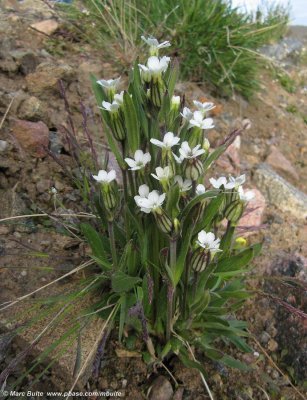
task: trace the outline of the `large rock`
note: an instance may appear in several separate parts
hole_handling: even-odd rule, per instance
[[[48,19],[48,20],[41,21],[30,25],[33,29],[47,35],[51,35],[57,30],[59,26],[57,22],[58,21],[56,21],[52,19]]]
[[[254,198],[249,202],[246,210],[242,218],[240,219],[239,226],[244,236],[248,236],[252,233],[257,232],[257,228],[260,228],[262,223],[262,219],[264,212],[266,204],[265,199],[261,192],[256,189],[252,189],[253,195],[254,193]]]
[[[277,147],[273,146],[271,146],[271,150],[269,155],[266,160],[266,162],[272,166],[274,170],[280,171],[280,172],[285,174],[288,176],[290,176],[296,180],[298,180],[299,176],[297,172],[289,160],[281,153]]]
[[[12,127],[12,133],[18,142],[21,147],[28,153],[33,156],[39,158],[45,157],[47,155],[46,151],[44,147],[48,147],[49,139],[49,130],[45,123],[41,122],[33,122],[22,120],[15,120]]]
[[[254,174],[254,180],[261,191],[270,203],[284,212],[289,213],[295,217],[301,219],[307,217],[307,195],[296,188],[272,170],[270,166],[264,163],[257,168]]]
[[[37,98],[33,96],[29,96],[31,97],[26,98],[21,104],[18,109],[18,117],[21,119],[33,121],[45,120],[47,119],[48,121],[48,116],[47,107]]]
[[[30,92],[34,94],[41,95],[48,95],[52,92],[58,92],[58,82],[60,79],[67,82],[71,82],[75,75],[75,71],[69,65],[65,64],[57,64],[46,62],[39,64],[34,73],[31,73],[26,76],[27,85]]]

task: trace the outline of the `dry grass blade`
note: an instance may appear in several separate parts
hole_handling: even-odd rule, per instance
[[[17,216],[8,217],[1,219],[0,218],[0,223],[3,222],[11,220],[21,219],[25,218],[38,217],[50,216],[57,217],[68,217],[87,218],[97,218],[95,215],[87,213],[83,213],[73,214],[74,213],[68,214],[64,214],[66,213],[60,214],[53,214],[41,213],[39,214],[17,215]]]
[[[84,371],[91,359],[95,352],[97,347],[103,336],[106,328],[107,328],[109,322],[118,309],[119,305],[116,305],[111,312],[103,325],[101,330],[95,343],[92,348],[92,349],[87,356],[85,360],[83,365],[79,371],[77,376],[76,377],[74,382],[69,391],[71,393],[76,385],[81,375]],[[69,399],[70,395],[70,394],[68,394],[65,400]]]
[[[78,272],[88,266],[92,265],[96,262],[92,260],[90,260],[80,265],[69,272],[54,280],[45,285],[44,285],[37,289],[33,291],[32,292],[20,297],[15,300],[8,302],[7,302],[0,304],[0,311],[2,311],[10,307],[40,291],[69,276],[77,272]]]
[[[11,101],[8,106],[6,111],[1,121],[0,126],[0,130],[1,130],[3,125],[6,118],[13,103],[14,99],[14,96],[11,100]]]

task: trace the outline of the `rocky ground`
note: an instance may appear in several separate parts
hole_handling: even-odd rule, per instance
[[[306,378],[307,353],[306,342],[306,319],[277,303],[276,299],[263,295],[262,291],[269,293],[306,312],[306,298],[303,290],[283,285],[281,278],[297,279],[306,284],[307,250],[307,198],[305,194],[307,190],[307,57],[305,48],[307,43],[307,29],[292,29],[288,37],[276,46],[263,49],[264,53],[285,69],[279,76],[269,69],[263,71],[261,91],[249,102],[239,97],[228,99],[212,98],[205,87],[194,83],[180,83],[177,88],[178,94],[185,93],[187,99],[212,99],[217,105],[215,116],[216,127],[208,136],[213,146],[246,117],[251,121],[251,128],[230,147],[212,173],[247,173],[250,187],[255,191],[255,199],[251,206],[255,210],[244,217],[240,224],[242,233],[251,241],[264,240],[263,252],[255,265],[250,284],[260,292],[245,308],[242,316],[250,322],[250,329],[256,340],[250,342],[256,353],[245,358],[245,362],[252,366],[252,372],[242,374],[205,361],[209,374],[209,385],[217,399],[267,399],[267,393],[274,399],[303,399],[302,381]],[[97,153],[104,154],[103,135],[90,85],[89,73],[106,78],[115,76],[114,66],[69,30],[43,2],[32,0],[17,1],[3,0],[1,4],[0,27],[0,126],[0,219],[25,214],[40,214],[54,210],[53,196],[50,189],[55,186],[66,213],[79,211],[79,193],[66,178],[61,167],[48,156],[44,146],[57,153],[60,159],[71,169],[75,168],[68,145],[63,139],[63,133],[69,125],[67,109],[60,94],[58,79],[63,81],[76,133],[82,143],[86,142],[82,124],[82,109],[86,111],[88,128],[92,132]],[[84,259],[84,249],[72,239],[64,236],[62,227],[43,218],[33,217],[0,223],[0,251],[1,303],[30,292],[75,267]],[[204,399],[208,397],[198,374],[181,366],[176,360],[170,360],[169,366],[180,385],[177,390],[164,370],[149,371],[141,359],[120,349],[118,343],[111,338],[103,366],[98,379],[89,378],[86,388],[120,390],[127,399]],[[28,377],[22,385],[43,390],[61,388],[66,391],[65,383],[73,368],[74,354],[66,354],[59,366],[43,374],[39,382],[34,384],[34,376]],[[31,332],[12,341],[10,336],[0,336],[0,364],[2,368],[31,340]],[[4,318],[7,326],[15,326],[21,323],[24,309],[19,308]],[[61,294],[74,284],[74,279],[67,279],[54,290]],[[85,335],[83,350],[84,357],[95,341],[95,337]],[[24,369],[25,365],[20,365],[7,383],[12,384]],[[37,252],[49,253],[47,270],[46,259],[37,258]],[[297,389],[288,384],[290,379]],[[252,232],[250,226],[259,228]]]

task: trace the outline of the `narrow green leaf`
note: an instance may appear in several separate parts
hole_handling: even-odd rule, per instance
[[[219,158],[222,153],[224,153],[228,146],[224,145],[222,146],[221,146],[211,152],[205,161],[203,165],[204,171],[205,171],[210,168],[211,164],[218,158]]]
[[[196,205],[203,200],[209,198],[214,198],[217,196],[218,192],[215,190],[210,190],[203,194],[197,196],[187,204],[180,214],[179,216],[180,220],[181,220],[185,219],[194,206]]]
[[[233,271],[237,271],[241,269],[247,265],[252,259],[254,254],[254,252],[253,248],[249,248],[239,253],[234,256],[224,259],[218,261],[217,266],[215,273],[227,272],[228,273]]]
[[[168,193],[166,208],[168,214],[173,218],[177,217],[179,212],[178,205],[180,197],[180,191],[179,186],[178,184],[174,184],[170,189]]]
[[[171,66],[169,76],[168,78],[167,85],[169,95],[170,99],[173,95],[176,83],[179,77],[179,64],[177,60],[175,59]]]
[[[141,279],[137,277],[132,277],[126,274],[121,271],[117,271],[112,277],[111,282],[112,289],[117,293],[126,292],[130,291],[137,283],[141,282]]]
[[[83,223],[79,225],[82,233],[86,238],[90,246],[93,253],[93,256],[97,258],[101,264],[108,268],[111,268],[111,265],[104,250],[104,247],[103,242],[100,235],[90,224],[86,223]]]
[[[220,362],[232,368],[234,368],[243,371],[249,371],[252,369],[248,365],[230,356],[226,355],[224,355],[220,360]]]
[[[128,92],[124,92],[124,100],[123,107],[125,119],[127,134],[128,146],[129,150],[133,153],[140,147],[140,134],[139,123],[135,107],[133,101]]]

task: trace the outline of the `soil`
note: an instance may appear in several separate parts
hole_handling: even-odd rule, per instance
[[[42,121],[49,129],[49,146],[58,151],[60,160],[71,170],[75,168],[69,147],[63,139],[63,127],[69,127],[68,115],[57,82],[58,77],[63,80],[76,134],[82,143],[86,142],[82,126],[81,101],[88,115],[88,127],[92,133],[98,154],[102,154],[105,147],[98,112],[91,89],[89,76],[90,72],[103,79],[117,76],[116,68],[97,51],[83,41],[53,14],[52,10],[43,2],[32,0],[17,1],[3,0],[0,6],[0,83],[1,141],[5,141],[7,148],[0,152],[0,219],[24,214],[41,214],[53,211],[54,205],[51,187],[55,187],[67,213],[80,212],[80,194],[71,184],[58,164],[46,154],[37,156],[26,144],[26,137],[16,139],[13,132],[16,119],[35,122]],[[208,372],[208,384],[216,399],[304,399],[303,382],[306,378],[307,353],[306,342],[306,317],[287,309],[276,300],[275,296],[296,308],[306,311],[306,298],[303,290],[290,288],[280,278],[293,278],[306,283],[307,259],[307,229],[304,217],[297,219],[267,201],[261,227],[247,238],[252,242],[262,240],[264,244],[262,254],[254,264],[249,286],[259,292],[242,310],[242,317],[248,321],[253,338],[249,343],[255,351],[254,355],[242,355],[233,350],[233,354],[251,366],[251,372],[238,372],[199,357]],[[184,92],[188,99],[211,99],[218,105],[214,118],[217,127],[209,134],[210,144],[215,145],[246,117],[251,121],[251,127],[241,138],[240,149],[233,155],[226,157],[212,173],[247,173],[249,187],[254,187],[253,174],[259,163],[265,162],[275,147],[288,161],[287,168],[279,160],[272,166],[282,177],[303,192],[307,192],[307,69],[306,54],[295,54],[285,66],[285,74],[295,85],[294,93],[289,93],[269,69],[263,71],[261,91],[249,102],[237,96],[231,99],[213,98],[205,86],[191,82],[178,84],[177,93]],[[81,242],[68,236],[59,222],[40,217],[31,217],[0,224],[0,275],[1,281],[0,304],[9,301],[32,291],[72,270],[86,259],[86,250]],[[185,367],[175,358],[168,360],[167,366],[180,386],[176,389],[171,376],[160,366],[148,368],[141,358],[122,349],[115,336],[110,337],[98,378],[91,377],[91,369],[79,386],[89,391],[99,390],[120,391],[126,399],[161,399],[149,392],[156,379],[162,375],[167,379],[162,399],[166,399],[170,383],[174,391],[173,399],[209,399],[199,374]],[[65,374],[72,374],[76,343],[71,354],[66,355],[66,361],[57,363],[64,370],[54,367],[48,372],[41,367],[42,375],[38,383],[30,373],[18,386],[19,390],[68,390]],[[21,335],[22,339],[7,334],[0,336],[0,372],[34,338],[36,331]],[[21,326],[28,319],[24,313],[25,307],[18,304],[16,308],[3,314],[2,327],[6,331]],[[35,351],[42,350],[49,340],[28,353],[7,381],[9,387],[13,385],[36,355]],[[50,18],[57,20],[58,28],[53,34],[42,34],[29,25]],[[62,280],[53,291],[44,293],[60,294],[73,289],[82,272]],[[82,357],[94,345],[97,326],[93,326],[83,338],[85,343]],[[302,40],[302,49],[307,43],[307,28],[294,29],[288,35]],[[27,398],[47,398],[33,395]]]

